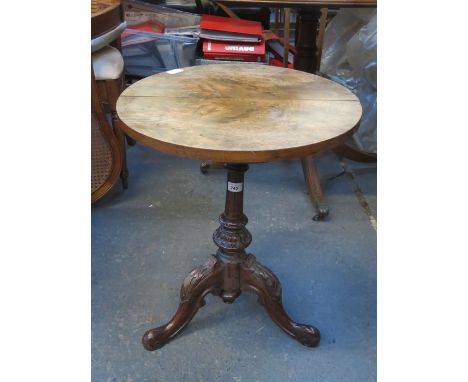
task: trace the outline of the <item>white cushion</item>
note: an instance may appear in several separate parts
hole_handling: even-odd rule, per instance
[[[93,53],[103,48],[111,43],[117,39],[126,28],[127,25],[125,21],[115,28],[91,40],[91,52]]]
[[[106,47],[92,54],[92,62],[94,74],[96,80],[111,80],[116,79],[120,77],[123,71],[124,67],[124,61],[122,56],[119,50],[115,48],[110,46],[106,46]]]

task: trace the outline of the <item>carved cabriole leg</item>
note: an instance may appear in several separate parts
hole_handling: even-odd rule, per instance
[[[282,305],[282,298],[281,285],[278,279],[271,270],[256,261],[255,257],[249,253],[247,260],[242,264],[241,271],[241,282],[242,290],[248,292],[252,292],[258,295],[260,304],[262,303],[270,317],[282,330],[305,346],[314,347],[318,345],[320,340],[320,333],[318,329],[310,325],[299,324],[292,321],[285,311]]]
[[[143,345],[147,350],[152,351],[162,347],[173,338],[192,320],[199,308],[204,305],[204,296],[209,293],[213,293],[218,294],[222,283],[222,269],[218,261],[215,257],[210,257],[208,261],[203,265],[192,270],[185,279],[181,288],[180,295],[180,304],[177,311],[171,320],[166,324],[156,328],[147,331],[142,338]]]

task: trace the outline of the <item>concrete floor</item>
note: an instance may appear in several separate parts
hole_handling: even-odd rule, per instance
[[[364,382],[376,380],[376,230],[376,165],[342,162],[330,152],[317,159],[322,179],[339,174],[346,167],[346,173],[322,184],[331,208],[330,219],[324,223],[311,220],[314,212],[305,190],[300,162],[294,161],[252,165],[246,175],[245,209],[253,239],[249,251],[275,272],[282,282],[284,306],[293,319],[318,326],[323,336],[319,348],[304,347],[283,333],[269,318],[254,296],[245,293],[232,305],[223,304],[220,299],[210,295],[207,302],[183,333],[163,348],[154,352],[146,352],[140,342],[143,331],[167,322],[176,310],[181,281],[192,268],[202,263],[216,248],[211,239],[224,204],[225,174],[223,170],[214,170],[204,177],[198,170],[199,162],[162,154],[139,145],[128,149],[129,189],[123,192],[119,184],[102,200],[92,208],[92,381],[204,381],[277,381]]]

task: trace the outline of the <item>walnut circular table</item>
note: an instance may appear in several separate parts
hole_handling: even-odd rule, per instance
[[[252,239],[250,232],[246,229],[247,219],[243,212],[244,174],[248,169],[248,163],[254,163],[302,157],[332,148],[347,140],[358,126],[362,111],[359,100],[346,88],[318,76],[294,70],[254,64],[225,64],[200,66],[173,70],[148,77],[127,88],[121,95],[117,103],[117,111],[125,133],[141,143],[160,151],[198,160],[211,160],[224,163],[227,170],[227,186],[225,208],[219,219],[220,225],[212,237],[219,250],[205,264],[192,270],[184,280],[180,293],[180,305],[174,316],[166,325],[146,331],[142,341],[146,350],[154,350],[163,346],[180,332],[204,304],[204,297],[209,293],[220,296],[225,303],[232,303],[243,291],[255,293],[273,321],[288,334],[306,346],[317,346],[320,339],[320,331],[312,326],[294,323],[282,307],[281,285],[274,273],[245,251]]]

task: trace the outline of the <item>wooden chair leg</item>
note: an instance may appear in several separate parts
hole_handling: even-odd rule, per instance
[[[117,112],[112,112],[112,119],[114,131],[117,137],[122,153],[122,168],[120,176],[121,178],[123,188],[126,189],[128,188],[128,171],[126,155],[126,142],[125,135],[120,127],[120,121],[116,113]]]
[[[317,213],[312,219],[316,221],[324,220],[328,216],[329,212],[329,208],[326,202],[323,194],[317,169],[312,155],[307,157],[301,158],[301,160],[304,176],[309,195],[313,204],[317,211]]]

